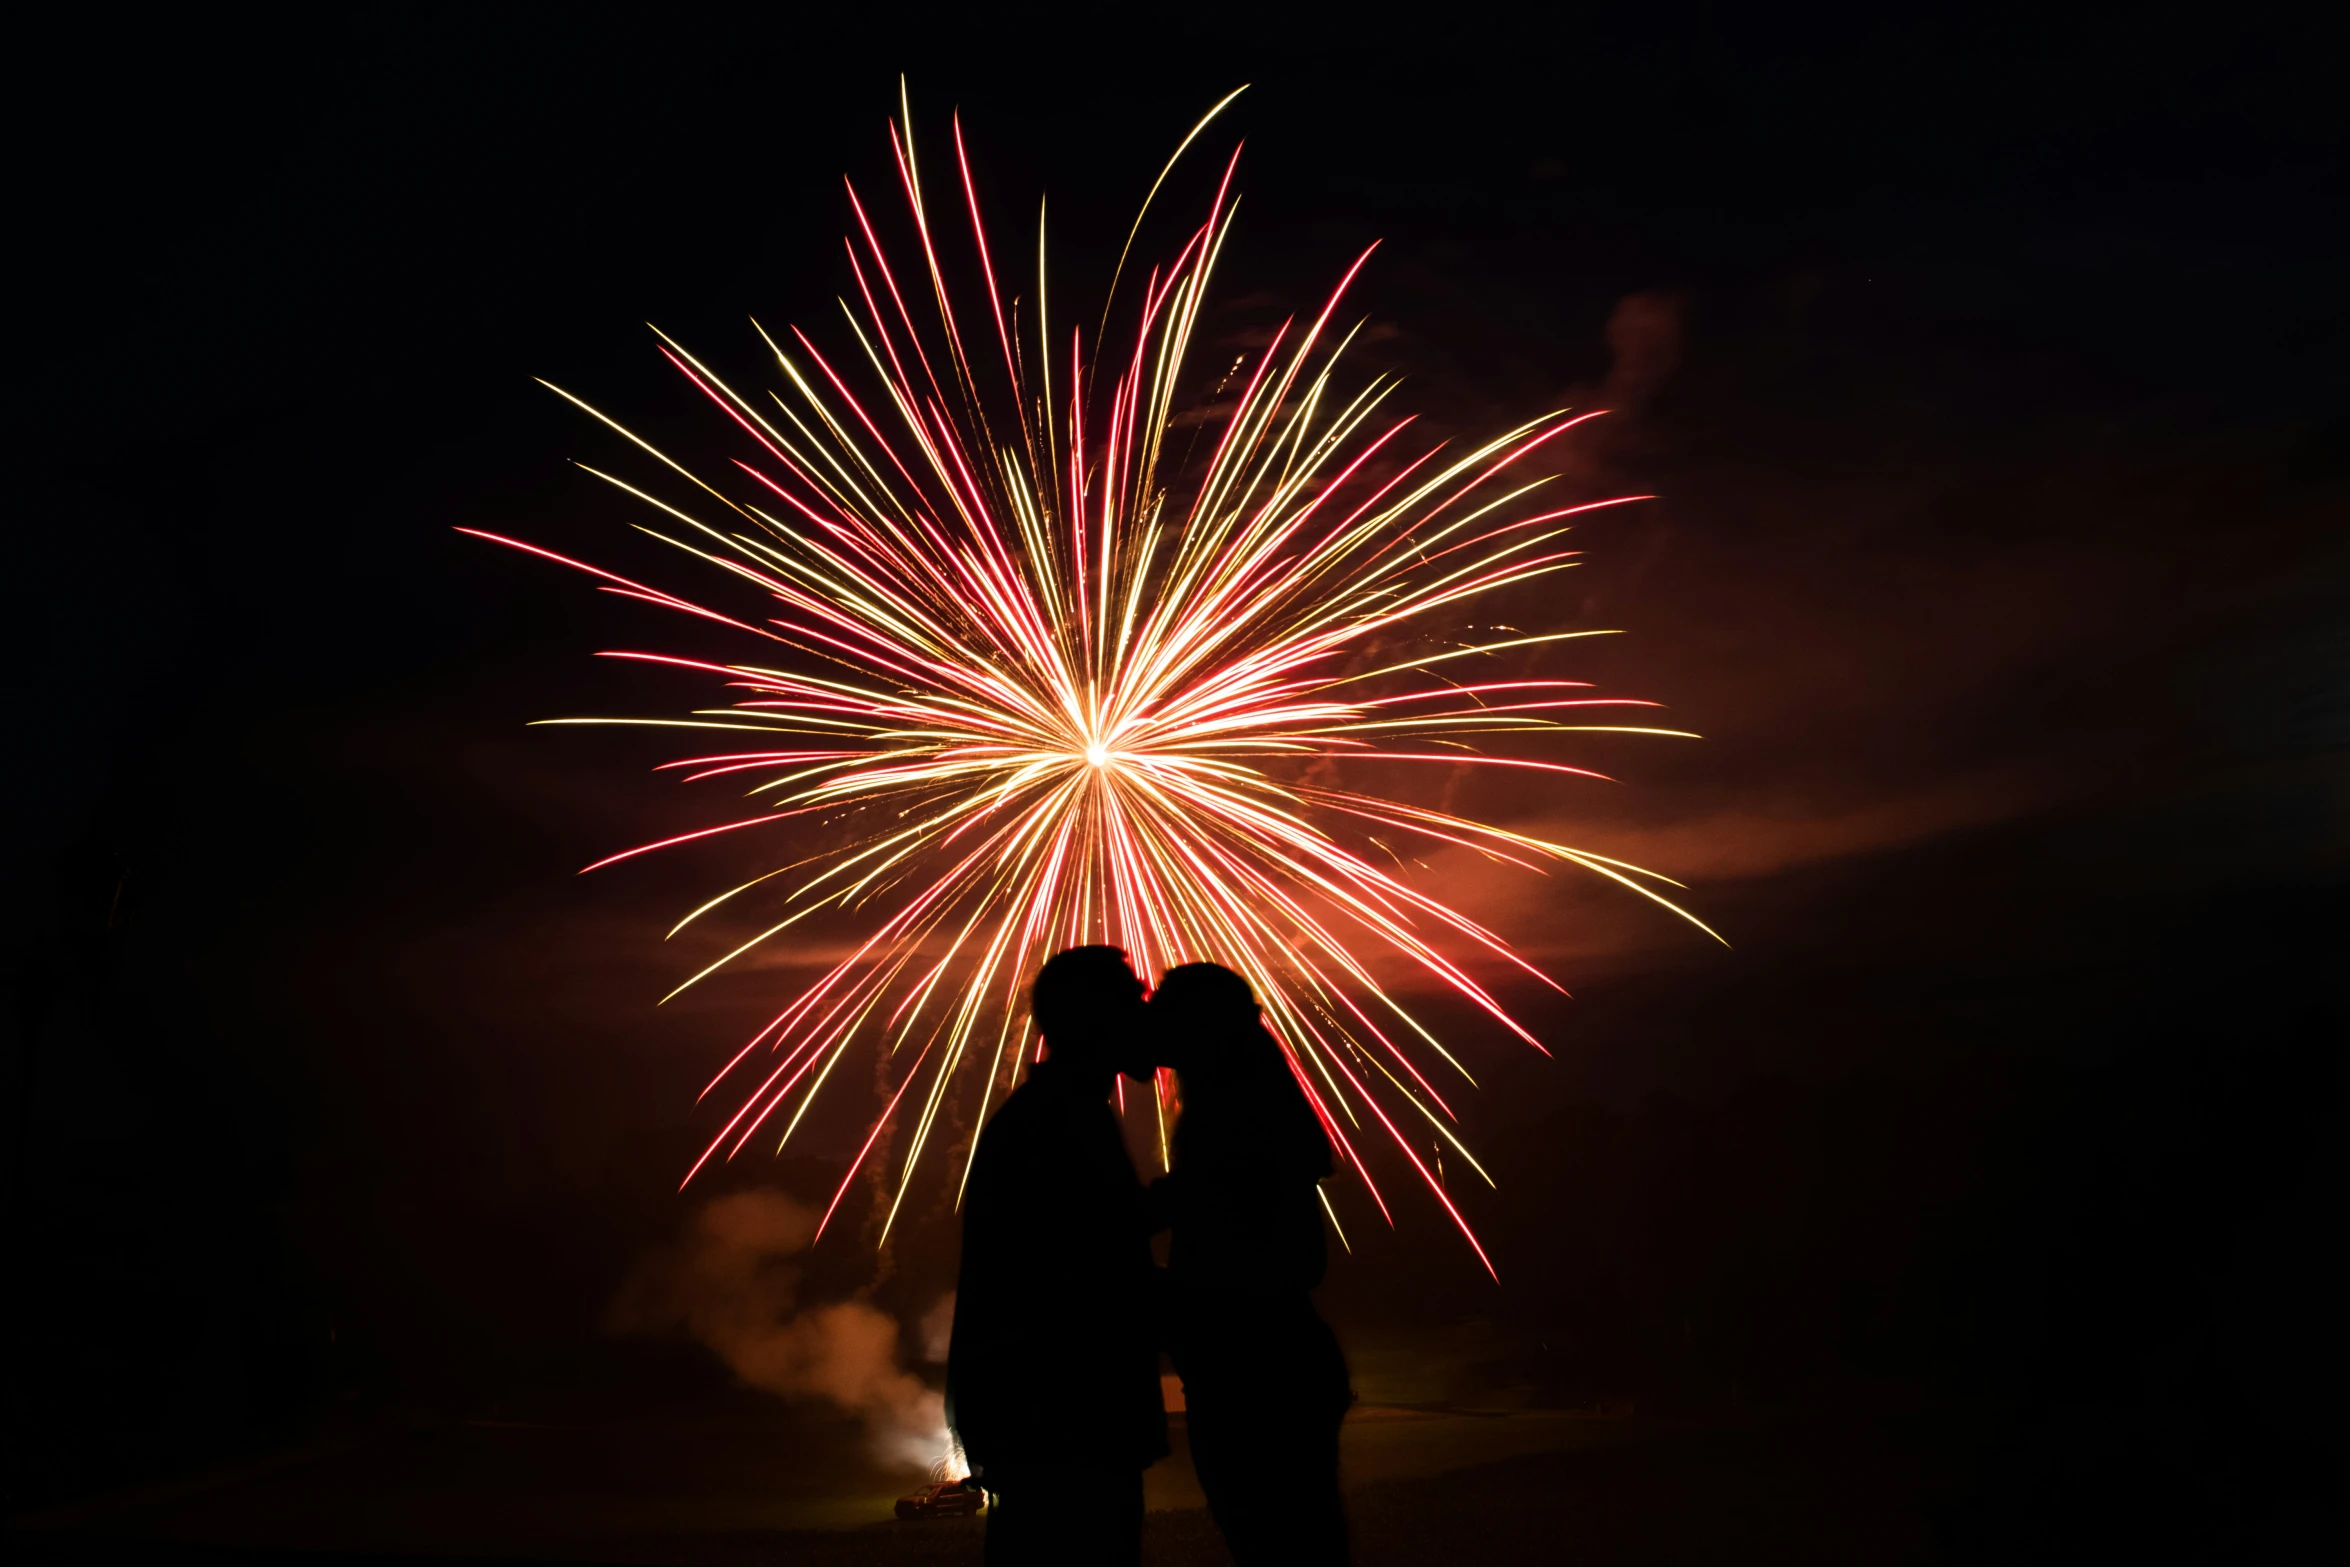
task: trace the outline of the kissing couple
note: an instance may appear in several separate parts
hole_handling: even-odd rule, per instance
[[[1237,1564],[1343,1564],[1348,1550],[1337,1480],[1339,1422],[1353,1399],[1341,1350],[1309,1298],[1327,1268],[1318,1183],[1333,1172],[1331,1143],[1244,978],[1209,962],[1173,967],[1149,994],[1119,948],[1088,945],[1059,952],[1041,967],[1030,992],[1030,1017],[1040,1043],[1025,1078],[982,1128],[963,1196],[962,1249],[947,1378],[948,1417],[978,1486],[990,1494],[985,1561],[1124,1567],[1139,1561],[1144,1468],[1170,1452],[1158,1367],[1163,1348],[1182,1379],[1190,1453],[1212,1514]],[[1171,1173],[1144,1187],[1109,1099],[1119,1073],[1147,1084],[1162,1067],[1174,1072],[1180,1109],[1170,1139]],[[1170,1231],[1166,1269],[1153,1262],[1153,1236]]]

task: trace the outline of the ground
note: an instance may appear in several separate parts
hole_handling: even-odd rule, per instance
[[[915,1482],[872,1467],[852,1430],[812,1443],[804,1421],[732,1403],[603,1425],[513,1421],[414,1426],[277,1455],[166,1486],[18,1520],[9,1554],[23,1564],[186,1563],[403,1558],[641,1563],[669,1567],[977,1563],[982,1525],[977,1520],[889,1521],[890,1502]],[[1932,1553],[1926,1484],[1904,1445],[1843,1425],[1781,1421],[1694,1423],[1549,1411],[1478,1412],[1384,1407],[1359,1408],[1345,1429],[1344,1463],[1357,1562],[1431,1567],[1518,1562],[1902,1562]],[[1155,1567],[1228,1561],[1202,1504],[1177,1428],[1177,1454],[1150,1472],[1145,1561]]]

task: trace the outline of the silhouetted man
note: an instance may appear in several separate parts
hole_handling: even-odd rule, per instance
[[[1116,947],[1064,950],[1044,964],[1032,988],[1030,1012],[1048,1053],[983,1128],[964,1195],[963,1247],[948,1371],[948,1415],[979,1480],[994,1497],[986,1541],[988,1563],[1132,1564],[1139,1557],[1143,1469],[1169,1451],[1159,1383],[1147,1204],[1108,1097],[1120,1069],[1146,1081],[1152,1069],[1142,985]]]

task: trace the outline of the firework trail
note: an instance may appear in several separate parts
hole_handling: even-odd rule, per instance
[[[589,573],[612,592],[728,626],[768,650],[741,664],[612,652],[709,676],[734,695],[685,719],[549,719],[721,731],[719,749],[663,764],[689,777],[748,780],[757,814],[624,851],[587,869],[718,834],[851,821],[881,826],[806,859],[787,851],[685,917],[683,927],[757,887],[784,894],[767,926],[679,986],[680,991],[828,908],[871,911],[856,949],[791,999],[704,1089],[731,1086],[741,1104],[686,1177],[768,1135],[781,1151],[859,1041],[887,1050],[895,1090],[833,1198],[833,1208],[891,1125],[906,1125],[884,1237],[948,1107],[976,1102],[975,1125],[1019,1068],[1022,982],[1052,949],[1096,940],[1125,947],[1142,973],[1209,958],[1246,974],[1336,1145],[1384,1216],[1390,1205],[1361,1151],[1367,1138],[1396,1147],[1490,1270],[1490,1260],[1419,1152],[1429,1134],[1479,1172],[1436,1080],[1468,1072],[1371,968],[1402,959],[1540,1050],[1467,962],[1509,968],[1558,988],[1493,932],[1355,852],[1354,842],[1403,862],[1381,836],[1468,849],[1514,867],[1572,863],[1679,912],[1639,867],[1346,784],[1357,764],[1498,768],[1596,779],[1590,770],[1507,747],[1575,731],[1665,735],[1573,679],[1479,677],[1489,656],[1605,632],[1446,639],[1469,601],[1570,568],[1569,519],[1643,496],[1549,506],[1537,459],[1589,415],[1548,414],[1466,451],[1410,450],[1385,377],[1346,395],[1332,381],[1348,336],[1333,323],[1366,251],[1310,320],[1293,319],[1227,377],[1189,461],[1163,460],[1210,277],[1233,222],[1235,151],[1196,230],[1123,301],[1132,337],[1115,357],[1093,359],[1049,317],[1040,206],[1033,303],[1005,298],[957,120],[945,200],[924,183],[902,94],[890,149],[920,254],[897,268],[851,184],[849,355],[834,357],[801,331],[765,338],[786,389],[745,397],[664,334],[660,352],[745,441],[722,489],[571,397],[689,486],[678,503],[591,468],[659,514],[644,531],[729,577],[754,607],[733,615],[510,539],[482,535]],[[976,268],[980,307],[958,314],[942,254],[952,227],[955,266]],[[1154,1096],[1163,1151],[1169,1082]]]

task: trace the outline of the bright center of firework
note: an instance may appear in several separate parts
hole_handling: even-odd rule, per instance
[[[1089,744],[1085,747],[1084,756],[1087,762],[1094,767],[1099,768],[1105,767],[1109,760],[1109,753],[1106,747],[1098,741]]]

